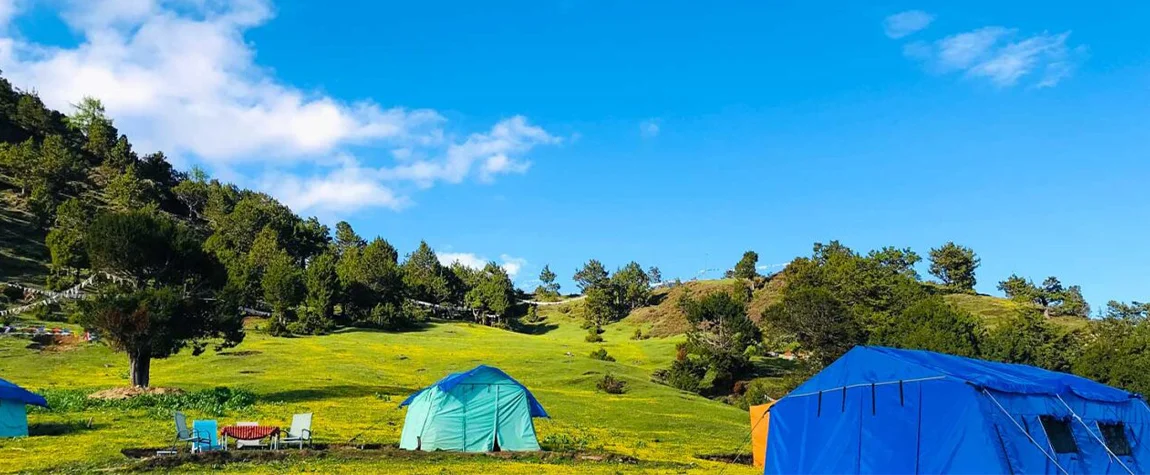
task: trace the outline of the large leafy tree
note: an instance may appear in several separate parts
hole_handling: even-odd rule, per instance
[[[580,269],[574,274],[573,279],[580,291],[585,293],[590,289],[608,282],[609,275],[606,269],[599,260],[591,259]]]
[[[337,274],[337,258],[333,250],[318,255],[308,263],[305,274],[306,296],[305,304],[306,308],[297,329],[301,333],[308,333],[312,334],[327,332],[334,328],[335,324],[333,317],[335,304],[341,291]]]
[[[489,262],[474,276],[474,284],[465,295],[465,303],[472,311],[477,321],[484,324],[489,324],[488,316],[492,315],[504,322],[514,303],[514,286],[506,271],[494,262]]]
[[[986,330],[978,318],[953,306],[940,297],[933,297],[922,300],[911,306],[885,325],[879,328],[872,337],[873,342],[881,345],[913,349],[920,349],[970,357],[981,357],[981,343],[986,335]]]
[[[727,292],[716,292],[697,299],[691,298],[683,298],[679,304],[691,326],[687,334],[688,343],[687,348],[689,353],[697,356],[708,367],[704,383],[709,383],[712,388],[722,391],[733,387],[733,382],[748,373],[751,368],[746,349],[759,343],[761,336],[760,329],[746,316],[746,301],[740,297]]]
[[[647,274],[638,263],[632,261],[612,274],[610,285],[616,287],[620,306],[625,313],[645,305],[650,297],[650,281]]]
[[[1061,315],[1085,317],[1089,316],[1090,308],[1083,297],[1079,286],[1073,286],[1065,287],[1057,277],[1051,276],[1046,278],[1041,286],[1037,286],[1031,281],[1013,274],[1005,280],[998,283],[998,289],[1004,292],[1008,298],[1018,301],[1038,305],[1042,308],[1046,317]]]
[[[449,301],[454,293],[448,276],[450,272],[440,263],[436,254],[426,242],[421,241],[417,249],[407,256],[402,266],[404,286],[412,298],[422,301],[433,303],[444,303]]]
[[[624,316],[625,310],[620,304],[619,287],[609,283],[590,287],[585,291],[584,310],[585,325],[592,328],[599,328]]]
[[[47,235],[45,242],[50,251],[53,267],[76,275],[80,270],[88,267],[88,258],[84,243],[84,235],[92,219],[93,212],[81,199],[73,198],[61,204],[57,209],[54,225]]]
[[[997,324],[989,333],[983,354],[986,358],[1000,361],[1037,366],[1058,371],[1069,371],[1070,363],[1075,358],[1074,351],[1081,346],[1077,340],[1078,334],[1062,332],[1054,327],[1037,312],[1023,310]]]
[[[272,308],[273,318],[270,330],[273,334],[281,335],[290,333],[288,326],[296,319],[296,308],[301,304],[306,292],[303,273],[301,269],[294,265],[289,255],[281,250],[277,249],[270,254],[262,265],[263,275],[260,282],[263,298]]]
[[[759,257],[757,253],[749,250],[745,252],[741,258],[734,267],[733,274],[734,277],[739,278],[749,279],[759,276],[756,267]]]
[[[403,302],[403,275],[397,263],[398,253],[386,240],[377,237],[361,249],[356,247],[348,247],[340,257],[337,272],[343,291],[343,310],[345,315],[353,321],[368,325],[386,328],[394,328],[404,321],[396,318],[401,310]]]
[[[554,298],[558,296],[560,285],[556,281],[557,276],[554,272],[550,270],[549,265],[545,265],[541,271],[539,277],[541,284],[535,291],[537,298]]]
[[[216,340],[217,347],[232,346],[243,340],[243,330],[234,292],[227,288],[225,274],[219,262],[202,250],[202,242],[191,229],[162,215],[138,211],[105,213],[93,220],[83,239],[92,269],[116,276],[124,285],[114,286],[81,305],[80,323],[99,332],[110,346],[128,355],[130,380],[133,386],[148,386],[151,359],[168,357],[189,345],[196,355],[203,351],[210,340]]]
[[[803,350],[809,352],[813,361],[820,365],[827,365],[855,346],[866,342],[867,338],[866,328],[852,310],[835,297],[829,290],[819,287],[788,287],[784,292],[784,296],[780,302],[768,308],[764,315],[771,326],[793,336]]]
[[[937,248],[931,248],[930,253],[930,273],[939,279],[946,286],[952,289],[962,291],[972,291],[977,281],[974,273],[980,264],[980,260],[972,249],[949,242]]]
[[[341,254],[353,248],[360,249],[367,245],[367,242],[355,232],[351,225],[345,221],[341,221],[336,224],[335,241],[335,245]]]
[[[1073,373],[1142,394],[1150,394],[1150,319],[1150,304],[1135,302],[1128,304],[1112,301],[1108,305],[1103,318],[1091,321],[1088,332],[1089,337],[1080,354],[1072,364]]]
[[[874,314],[886,316],[896,315],[927,295],[923,287],[908,271],[902,260],[885,258],[883,253],[871,253],[865,258],[836,240],[826,244],[815,243],[811,257],[795,259],[785,270],[787,289],[811,288],[816,287],[826,289],[842,304],[852,309],[857,315],[866,316]]]

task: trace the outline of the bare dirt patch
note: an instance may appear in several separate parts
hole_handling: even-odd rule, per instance
[[[114,388],[100,391],[90,394],[88,397],[92,399],[117,400],[123,400],[146,394],[151,395],[171,395],[184,394],[183,390],[176,388],[152,387],[145,388],[135,387],[122,387],[120,388]]]

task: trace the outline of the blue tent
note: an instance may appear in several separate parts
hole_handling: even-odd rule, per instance
[[[485,452],[494,450],[521,451],[539,450],[532,417],[548,417],[547,413],[531,393],[521,384],[497,368],[481,365],[471,370],[448,375],[434,384],[411,395],[400,406],[409,406],[401,436],[400,447],[408,450]]]
[[[47,407],[47,402],[42,396],[32,393],[6,380],[0,379],[0,438],[7,437],[20,437],[28,435],[26,405],[34,405]]]
[[[1076,376],[1022,365],[1004,364],[929,352],[878,347],[856,347],[772,406],[764,474],[863,473],[955,473],[1132,474],[1150,471],[1150,410],[1140,396]]]

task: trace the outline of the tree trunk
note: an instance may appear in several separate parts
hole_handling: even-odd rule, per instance
[[[149,386],[150,372],[150,361],[151,357],[149,352],[145,350],[139,350],[134,352],[129,352],[129,373],[131,381],[131,386],[136,387],[146,388]]]

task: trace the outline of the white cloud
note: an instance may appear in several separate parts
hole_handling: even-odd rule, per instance
[[[950,36],[937,41],[937,60],[942,67],[955,70],[960,70],[969,68],[976,62],[987,56],[1000,38],[1012,33],[1011,31],[1000,27],[987,27]]]
[[[500,175],[526,172],[530,163],[523,155],[537,145],[560,143],[560,139],[518,116],[496,123],[489,132],[468,134],[461,141],[445,130],[446,119],[434,110],[383,106],[366,99],[348,101],[300,89],[283,82],[255,62],[255,47],[244,39],[245,31],[270,21],[272,9],[266,0],[65,0],[60,17],[83,38],[76,47],[64,48],[28,42],[18,35],[4,33],[19,0],[0,0],[0,69],[16,86],[36,90],[49,106],[63,111],[86,95],[101,98],[119,128],[130,136],[140,151],[162,150],[183,162],[190,159],[242,175],[258,162],[283,182],[267,190],[301,208],[349,210],[379,206],[397,209],[407,202],[402,186],[384,186],[383,180],[413,182],[424,188],[437,182],[458,183],[468,178],[489,181]],[[306,163],[331,166],[331,158],[354,146],[363,165],[356,175],[343,168],[322,171],[310,177],[292,177],[282,170]]]
[[[660,125],[658,120],[650,119],[640,123],[639,127],[641,136],[645,138],[652,138],[657,136],[660,132]]]
[[[318,213],[328,215],[338,215],[369,207],[381,207],[398,210],[410,204],[408,198],[399,195],[373,177],[374,172],[352,164],[334,170],[327,173],[301,178],[295,175],[276,173],[265,175],[257,187],[277,197],[294,210],[301,212]]]
[[[451,265],[457,262],[466,267],[473,269],[481,269],[487,264],[488,260],[472,253],[461,253],[439,252],[437,256],[441,264],[446,265]]]
[[[490,260],[484,257],[471,253],[463,253],[441,252],[436,254],[441,264],[446,265],[450,265],[457,262],[466,267],[477,270],[483,268]],[[507,254],[500,254],[500,266],[513,280],[527,263],[527,259],[514,257]]]
[[[516,157],[529,151],[538,145],[557,144],[561,142],[560,138],[551,135],[543,129],[529,124],[524,116],[515,116],[496,123],[488,133],[473,133],[463,142],[449,144],[442,156],[429,159],[411,160],[395,167],[380,170],[386,179],[412,181],[425,187],[430,186],[436,182],[459,183],[472,174],[475,163],[479,163],[477,176],[481,181],[490,182],[496,175],[512,173],[523,173],[530,167],[530,162]]]
[[[895,39],[905,37],[928,27],[934,21],[934,16],[923,11],[919,10],[910,10],[887,16],[883,22],[884,32],[888,37]]]
[[[527,263],[527,260],[523,258],[518,258],[505,254],[501,254],[500,258],[502,262],[501,267],[507,272],[510,277],[514,278]]]
[[[18,12],[17,0],[0,0],[0,32],[4,31],[10,21]]]
[[[904,54],[911,58],[924,61],[929,68],[940,73],[960,72],[968,77],[985,79],[997,87],[1008,87],[1016,85],[1029,76],[1035,87],[1051,87],[1070,75],[1084,56],[1085,47],[1068,47],[1069,32],[1058,34],[1041,33],[1030,36],[1021,36],[1016,29],[991,26],[949,36],[932,43],[915,42],[904,46]]]

